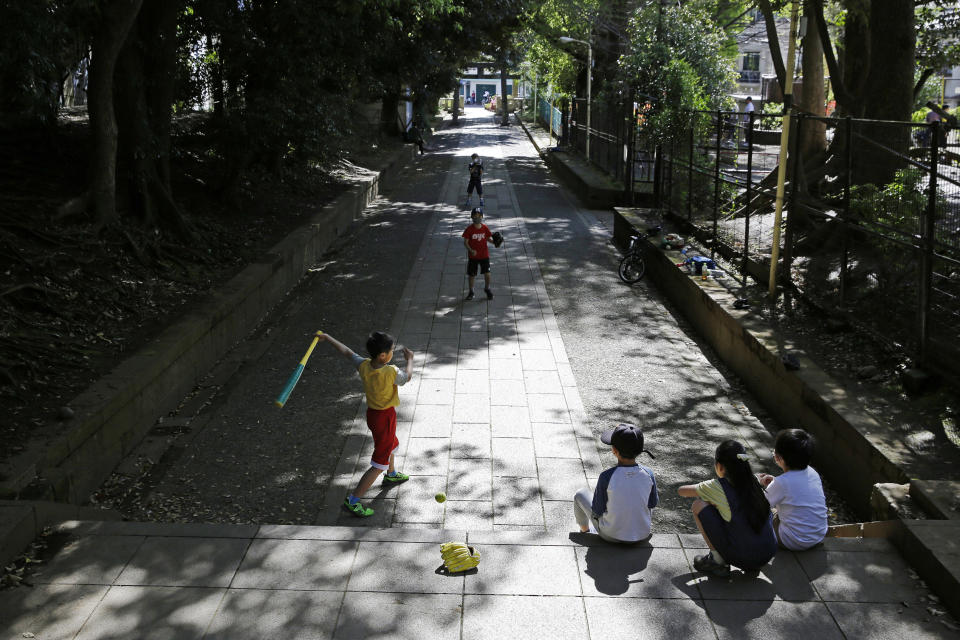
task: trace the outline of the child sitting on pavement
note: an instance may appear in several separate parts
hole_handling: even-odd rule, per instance
[[[468,254],[467,272],[468,276],[468,290],[467,300],[472,300],[474,296],[473,286],[478,271],[484,275],[484,290],[488,299],[493,299],[493,294],[490,288],[491,281],[488,242],[493,236],[489,228],[483,224],[483,211],[478,207],[471,210],[471,218],[472,222],[464,231],[462,235]]]
[[[695,557],[693,565],[699,571],[718,577],[729,577],[731,563],[750,573],[757,572],[774,557],[777,549],[777,540],[773,529],[770,505],[757,479],[752,473],[745,448],[738,441],[726,440],[718,446],[715,453],[715,473],[719,478],[679,487],[679,496],[697,498],[692,506],[695,522],[711,552]]]
[[[345,498],[343,508],[359,518],[373,516],[374,510],[363,506],[360,500],[382,472],[387,471],[383,481],[385,485],[398,485],[408,480],[409,476],[394,470],[394,451],[400,446],[396,434],[397,419],[395,407],[399,405],[398,387],[411,380],[414,354],[410,349],[402,347],[406,363],[404,372],[394,365],[389,364],[393,357],[395,344],[394,338],[385,332],[374,332],[367,338],[366,347],[370,357],[363,358],[328,334],[318,332],[319,340],[328,342],[340,353],[351,360],[361,378],[368,404],[366,419],[374,441],[374,450],[369,468],[361,477],[354,491]]]
[[[610,542],[634,543],[648,540],[651,534],[652,509],[656,507],[659,501],[656,483],[653,473],[650,469],[639,465],[635,459],[643,452],[644,438],[639,426],[620,424],[614,429],[603,432],[600,441],[611,446],[611,451],[618,461],[618,465],[605,471],[599,476],[592,498],[588,488],[576,492],[574,499],[574,515],[582,533],[587,532],[593,527],[601,538]]]
[[[777,511],[772,522],[780,545],[789,550],[799,551],[808,549],[822,542],[828,530],[827,511],[821,478],[817,472],[809,465],[815,445],[813,437],[802,429],[784,429],[776,435],[774,461],[785,473],[775,477],[761,472],[757,477],[771,506]]]

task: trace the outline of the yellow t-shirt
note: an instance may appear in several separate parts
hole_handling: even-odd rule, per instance
[[[715,506],[724,521],[730,522],[732,515],[728,500],[719,479],[714,479],[702,482],[696,485],[697,494],[699,498]]]
[[[367,400],[368,407],[374,409],[384,409],[398,406],[399,402],[397,381],[399,370],[395,365],[385,365],[379,368],[373,368],[370,359],[365,359],[357,367],[358,373],[362,381]],[[406,382],[405,376],[401,376],[402,380],[400,384]]]

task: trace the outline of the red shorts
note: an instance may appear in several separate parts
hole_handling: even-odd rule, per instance
[[[371,466],[383,470],[388,470],[390,456],[399,446],[399,442],[396,436],[396,428],[397,424],[395,407],[390,407],[382,410],[367,408],[367,425],[371,432],[374,443],[374,450],[371,461]]]

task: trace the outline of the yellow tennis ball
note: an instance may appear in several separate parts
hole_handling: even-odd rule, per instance
[[[442,503],[446,501],[446,497],[444,493],[440,492],[435,495],[435,499],[438,503]]]

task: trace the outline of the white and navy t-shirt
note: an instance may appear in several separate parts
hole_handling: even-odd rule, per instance
[[[627,542],[642,540],[651,534],[651,510],[658,505],[659,500],[655,479],[651,470],[637,464],[628,466],[617,466],[603,472],[598,479],[592,503],[593,515],[605,536]]]

